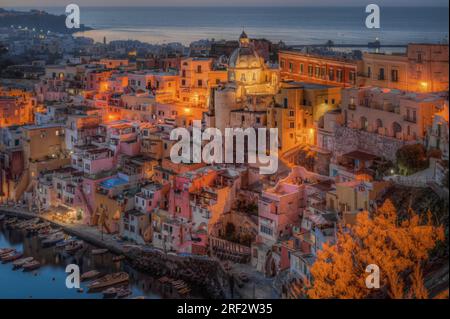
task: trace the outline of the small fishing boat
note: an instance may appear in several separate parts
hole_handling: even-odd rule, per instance
[[[108,252],[108,249],[93,249],[91,252],[92,255],[99,255],[104,254]]]
[[[21,267],[23,267],[23,271],[31,271],[37,269],[41,266],[40,262],[36,260],[33,260],[33,261],[26,263]]]
[[[16,249],[14,248],[4,248],[0,249],[0,257],[4,255],[6,255],[16,251]]]
[[[76,239],[71,236],[70,236],[63,241],[57,243],[56,246],[57,247],[59,248],[64,247],[70,244],[75,241],[75,240]]]
[[[23,257],[25,258],[21,258],[13,262],[13,265],[15,269],[21,268],[24,264],[32,262],[35,259],[32,257]]]
[[[18,218],[14,217],[12,218],[11,218],[5,221],[5,225],[9,228],[11,228],[13,224],[17,223],[18,222]]]
[[[75,240],[77,241],[73,241],[67,244],[65,248],[65,251],[70,254],[74,254],[76,251],[80,250],[83,246],[83,241],[79,240]]]
[[[129,288],[125,287],[120,289],[117,291],[117,298],[125,298],[131,295],[132,293],[132,292]]]
[[[5,219],[6,215],[5,214],[1,214],[0,217],[0,221],[3,221]]]
[[[12,253],[5,255],[4,254],[1,258],[1,260],[3,264],[6,263],[17,260],[18,259],[22,258],[23,254],[22,252],[12,252]]]
[[[80,276],[81,281],[85,281],[93,279],[99,277],[101,273],[99,271],[95,270],[91,270],[84,273]]]
[[[45,247],[49,247],[54,245],[59,242],[63,241],[65,238],[65,234],[61,232],[59,232],[54,234],[53,234],[46,239],[42,241],[42,246]]]
[[[117,256],[113,256],[112,259],[114,262],[117,262],[125,259],[126,257],[124,255],[121,255]]]
[[[102,292],[103,296],[107,298],[111,298],[116,296],[119,290],[117,288],[111,287],[107,289]]]
[[[42,229],[50,226],[50,223],[48,222],[41,222],[43,223],[38,223],[30,226],[26,228],[28,234],[33,234],[37,233]]]
[[[58,228],[53,229],[51,228],[45,232],[42,232],[44,233],[38,235],[39,240],[40,239],[44,239],[48,238],[48,237],[61,232],[61,230],[62,229]]]
[[[89,290],[99,290],[108,287],[123,283],[125,283],[129,281],[129,277],[128,273],[124,272],[119,272],[117,273],[109,274],[104,276],[88,285]]]

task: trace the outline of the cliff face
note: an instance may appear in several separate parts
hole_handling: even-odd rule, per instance
[[[38,31],[43,30],[44,33],[48,31],[57,33],[68,34],[90,30],[92,29],[81,24],[79,29],[68,29],[65,24],[66,16],[64,15],[54,15],[43,11],[33,10],[28,12],[16,11],[9,11],[0,8],[0,27],[9,27],[12,25],[16,27],[21,26],[22,28],[27,27],[29,30],[34,28]]]

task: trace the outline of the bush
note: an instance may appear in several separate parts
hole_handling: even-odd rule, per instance
[[[413,174],[424,169],[428,167],[428,162],[427,153],[425,147],[421,144],[414,144],[410,145],[406,145],[397,150],[396,155],[397,161],[397,165],[400,173],[404,175],[408,175]]]

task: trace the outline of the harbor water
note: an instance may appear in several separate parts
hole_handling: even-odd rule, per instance
[[[67,299],[104,298],[101,292],[89,293],[87,288],[88,282],[81,282],[80,286],[84,291],[80,292],[75,288],[68,289],[65,282],[68,275],[65,271],[67,264],[75,264],[79,266],[81,274],[90,270],[97,270],[104,274],[125,271],[130,275],[129,288],[133,293],[128,298],[140,297],[151,298],[162,298],[162,294],[158,291],[157,279],[136,270],[129,266],[126,261],[113,261],[113,254],[92,255],[91,250],[97,248],[85,243],[82,249],[71,255],[65,252],[64,248],[55,246],[46,248],[42,247],[41,240],[36,236],[27,236],[26,231],[9,229],[0,220],[0,248],[13,247],[19,252],[23,252],[23,257],[33,257],[41,263],[41,268],[26,273],[21,269],[13,270],[12,262],[8,263],[0,263],[0,299],[30,299],[54,299],[60,298]]]

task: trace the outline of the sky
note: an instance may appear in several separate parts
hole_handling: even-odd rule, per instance
[[[446,0],[351,0],[0,0],[0,7],[58,7],[73,3],[83,6],[303,6],[330,6],[334,7],[345,6],[365,6],[371,3],[377,4],[380,6],[439,6],[448,7],[450,1]]]

